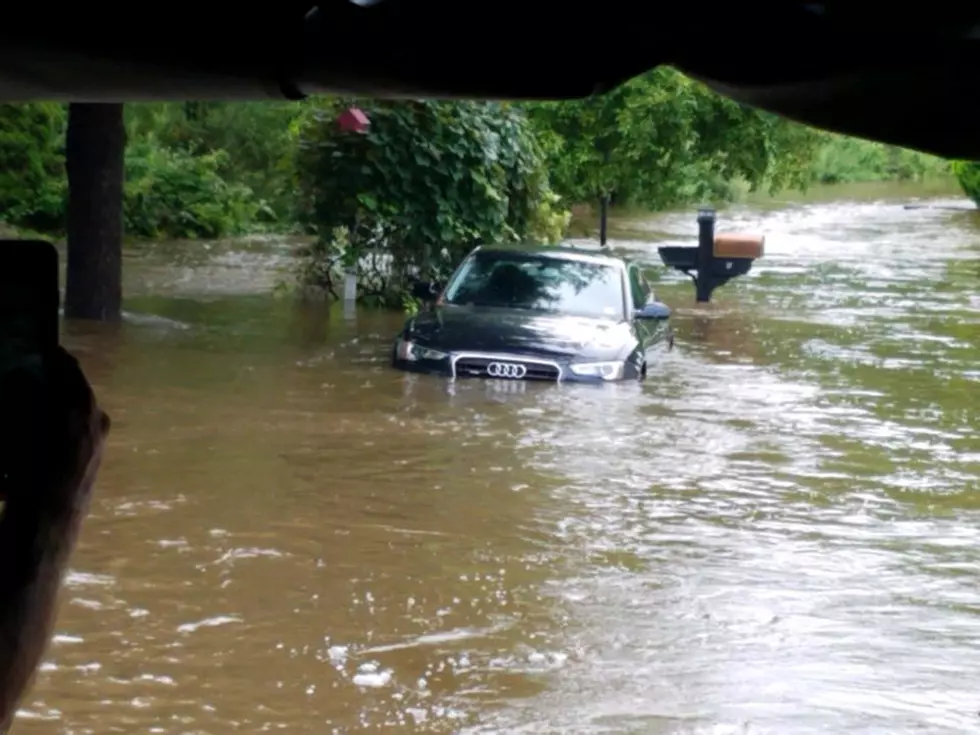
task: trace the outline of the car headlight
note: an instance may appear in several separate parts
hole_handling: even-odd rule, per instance
[[[408,361],[429,360],[436,361],[444,359],[448,357],[448,353],[419,345],[409,340],[401,339],[398,341],[397,352],[399,359]]]
[[[614,362],[599,362],[570,364],[570,369],[575,375],[586,377],[596,377],[605,380],[615,380],[622,379],[625,368],[625,362],[616,361]]]

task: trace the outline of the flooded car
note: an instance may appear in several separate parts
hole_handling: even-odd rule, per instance
[[[568,247],[479,247],[469,254],[442,289],[430,283],[417,284],[414,294],[430,307],[407,320],[392,349],[392,364],[396,369],[437,374],[453,378],[472,377],[502,380],[573,381],[602,382],[645,378],[652,351],[671,347],[670,308],[657,300],[637,265],[610,254]]]

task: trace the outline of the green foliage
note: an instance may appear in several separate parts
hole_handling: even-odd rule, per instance
[[[63,105],[50,103],[0,104],[0,219],[19,226],[39,231],[46,231],[59,228],[62,224],[66,205],[67,184],[64,173],[64,146],[67,121],[66,109]]]
[[[733,103],[672,69],[658,67],[604,95],[580,101],[530,104],[526,108],[547,153],[553,186],[570,202],[592,201],[606,193],[617,203],[656,209],[683,202],[730,197],[732,180],[743,179],[754,188],[763,184],[775,189],[788,185],[806,185],[806,168],[819,137],[815,132],[772,115]]]
[[[418,314],[422,306],[422,302],[408,294],[404,294],[402,302],[402,306],[403,310],[407,316],[414,316]]]
[[[238,103],[216,102],[188,102],[126,105],[127,127],[131,140],[137,141],[152,136],[161,146],[179,150],[193,157],[205,157],[222,151],[214,172],[227,181],[247,186],[261,202],[260,215],[264,221],[285,223],[289,221],[292,209],[292,156],[296,146],[297,128],[295,124],[304,111],[304,105],[293,102],[246,102]]]
[[[972,161],[953,161],[951,164],[951,170],[966,195],[974,201],[980,207],[980,162]]]
[[[497,103],[365,100],[330,100],[303,123],[297,159],[299,216],[308,229],[319,234],[318,243],[304,252],[301,280],[334,291],[340,268],[357,263],[360,269],[367,255],[382,253],[384,265],[374,269],[376,283],[363,294],[400,308],[409,275],[420,272],[431,278],[445,276],[476,244],[526,240],[557,241],[569,219],[549,189],[545,160],[523,113],[515,106]],[[337,122],[337,114],[355,101],[372,122],[367,133],[343,132]]]
[[[539,243],[554,244],[562,240],[567,233],[572,217],[571,211],[562,206],[561,198],[558,194],[551,190],[550,186],[541,192],[541,196],[532,212],[529,222],[530,240]]]
[[[867,140],[821,132],[821,143],[811,167],[811,178],[816,182],[827,184],[879,181],[919,181],[934,177],[948,176],[950,172],[949,163],[944,159],[927,154]]]
[[[290,124],[302,110],[295,106],[278,105],[171,104],[127,105],[126,183],[123,208],[128,237],[208,238],[241,233],[257,225],[290,223],[291,158],[296,130]],[[67,122],[67,108],[61,104],[36,103],[0,105],[0,219],[15,226],[46,233],[60,233],[65,226],[67,183],[64,165],[64,139]],[[255,182],[274,199],[267,201],[252,190],[248,182]]]
[[[305,229],[318,237],[305,251],[300,272],[302,283],[333,286],[341,268],[354,263],[378,276],[361,291],[366,297],[399,306],[406,273],[443,276],[474,243],[514,240],[558,241],[569,228],[569,204],[592,203],[605,192],[618,204],[647,210],[694,202],[727,200],[744,187],[776,189],[819,183],[919,179],[949,175],[947,162],[924,154],[821,132],[731,102],[674,70],[659,67],[596,99],[558,103],[501,104],[370,101],[336,97],[303,103],[159,103],[126,105],[127,146],[124,213],[128,236],[149,238],[220,237],[257,229]],[[54,234],[64,229],[67,186],[64,168],[65,104],[0,105],[0,220],[16,227]],[[367,135],[341,134],[335,118],[353,102],[365,109],[373,123]],[[967,193],[980,197],[978,163],[958,162],[952,167]]]
[[[128,146],[126,160],[126,183],[124,195],[125,228],[128,235],[143,238],[212,238],[244,232],[260,212],[261,206],[247,186],[240,183],[230,183],[220,175],[229,155],[225,150],[215,150],[196,156],[182,149],[161,146],[152,134]]]

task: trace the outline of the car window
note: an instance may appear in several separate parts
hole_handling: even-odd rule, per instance
[[[624,315],[624,287],[621,268],[613,263],[596,262],[543,254],[481,251],[468,258],[447,287],[444,302],[450,304],[525,309],[591,317],[622,319]]]
[[[630,265],[629,270],[629,277],[633,300],[635,308],[640,308],[648,303],[652,295],[652,291],[639,269],[636,265]]]

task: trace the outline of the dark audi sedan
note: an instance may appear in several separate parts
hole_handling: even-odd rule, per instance
[[[427,303],[418,315],[408,319],[392,350],[393,366],[403,370],[436,374],[457,378],[471,377],[507,380],[571,381],[598,382],[645,378],[652,350],[671,348],[673,340],[668,307],[657,301],[637,265],[607,253],[564,247],[521,247],[478,247],[467,256],[443,288],[436,284],[417,283],[414,294]]]

